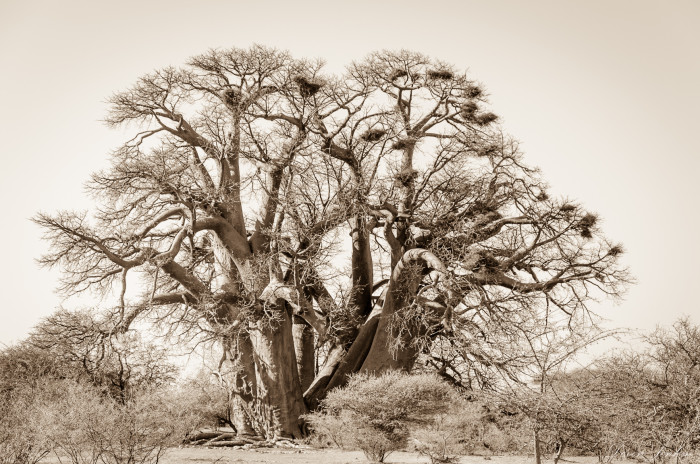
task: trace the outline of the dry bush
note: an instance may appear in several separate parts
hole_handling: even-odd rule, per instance
[[[68,461],[73,464],[156,464],[168,447],[180,444],[188,432],[201,423],[201,417],[183,405],[188,392],[172,389],[142,390],[135,392],[124,402],[105,395],[103,390],[91,385],[66,380],[52,382],[44,391],[40,400],[43,408],[43,434],[60,462]]]
[[[195,417],[200,426],[216,427],[218,424],[225,423],[231,425],[231,396],[226,384],[220,383],[213,379],[213,376],[203,374],[188,380],[180,387],[178,396],[180,408]]]
[[[370,462],[383,462],[391,452],[401,449],[405,446],[408,434],[404,429],[396,429],[389,431],[380,429],[375,426],[366,426],[356,419],[351,424],[354,430],[349,438],[350,441],[355,443],[355,447],[360,448]]]
[[[0,395],[0,464],[35,464],[50,452],[50,443],[42,431],[44,423],[42,413],[42,404],[36,400],[42,396],[39,392],[42,388],[38,386],[18,386],[10,390],[2,391]]]
[[[488,423],[484,425],[481,445],[490,452],[495,454],[514,453],[521,452],[530,445],[531,434],[522,427],[514,428],[504,427],[501,425],[493,423]]]
[[[82,363],[71,357],[76,345],[71,344],[64,357],[54,344],[49,348],[26,342],[0,350],[0,464],[34,464],[53,450],[60,462],[69,462],[73,464],[136,464],[157,463],[166,447],[181,443],[188,431],[200,423],[203,413],[198,409],[185,406],[194,401],[188,391],[177,390],[167,385],[172,371],[159,352],[140,345],[135,348],[122,343],[119,354],[121,376],[103,376],[100,369],[87,370],[87,361]]]
[[[331,391],[322,403],[323,411],[305,416],[315,432],[328,438],[338,445],[361,449],[369,460],[376,462],[383,462],[390,452],[406,447],[411,428],[424,427],[432,422],[436,414],[445,413],[455,397],[455,392],[449,385],[435,376],[426,374],[412,375],[397,371],[389,371],[378,376],[356,375],[351,378],[347,386]]]
[[[180,407],[175,393],[165,390],[145,390],[136,393],[124,404],[111,400],[103,402],[103,419],[99,429],[95,431],[94,438],[101,447],[101,460],[106,464],[157,464],[167,448],[181,443],[186,435],[197,422],[197,416]]]
[[[330,414],[325,412],[317,412],[305,416],[314,433],[310,434],[309,441],[314,444],[323,447],[335,447],[345,449],[353,448],[351,442],[348,438],[356,426],[353,422],[353,415],[348,411],[342,410],[334,414]]]
[[[459,456],[473,452],[477,444],[477,440],[480,434],[481,404],[458,399],[454,399],[451,404],[449,412],[436,415],[433,421],[422,427],[413,430],[411,434],[415,450],[430,459],[432,464],[457,462]]]
[[[45,395],[49,403],[45,409],[46,425],[44,431],[59,462],[63,463],[66,459],[73,464],[96,464],[100,459],[102,452],[98,431],[102,429],[105,399],[100,391],[93,385],[65,380],[48,383]]]

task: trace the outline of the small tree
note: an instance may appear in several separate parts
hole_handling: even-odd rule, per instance
[[[76,361],[81,351],[63,352],[57,348],[66,346],[39,347],[33,343],[25,342],[0,351],[0,464],[34,464],[53,450],[61,462],[67,460],[73,464],[137,464],[157,463],[165,448],[182,442],[187,432],[200,422],[200,417],[194,409],[180,406],[184,403],[180,396],[187,393],[148,379],[153,379],[133,370],[131,375],[140,382],[124,384],[129,388],[111,388],[115,384],[103,382],[106,377],[95,374],[112,372],[98,362],[94,370]],[[132,355],[135,351],[118,351],[119,359],[126,352]],[[85,357],[86,363],[93,358]]]
[[[328,434],[335,441],[340,430],[345,436],[345,440],[350,446],[362,449],[369,460],[382,463],[388,454],[405,446],[412,427],[427,425],[434,420],[435,415],[446,412],[455,399],[455,392],[447,383],[432,375],[425,374],[411,375],[398,371],[388,371],[377,377],[362,374],[353,376],[346,387],[333,390],[322,403],[324,411],[306,416],[316,432]]]
[[[668,453],[679,456],[689,452],[694,453],[700,450],[700,326],[693,325],[687,317],[676,321],[671,329],[658,329],[646,339],[650,346],[649,355],[655,368],[652,384],[658,385],[661,391],[658,399],[660,407],[656,409],[658,415],[671,426],[666,436],[660,437]]]
[[[562,386],[544,393],[538,393],[528,392],[519,397],[517,403],[519,409],[527,415],[537,436],[554,452],[554,464],[558,463],[567,447],[586,450],[594,447],[600,440],[601,432],[600,411],[593,407],[593,403],[589,400],[589,393],[584,386],[570,385],[566,387]]]
[[[168,447],[182,443],[185,436],[191,429],[193,424],[189,413],[181,411],[176,402],[162,392],[154,391],[141,391],[136,394],[125,404],[112,401],[103,403],[105,421],[101,423],[100,429],[95,431],[96,440],[102,445],[102,459],[105,464],[157,464]]]
[[[54,365],[60,366],[62,374],[52,376],[65,377],[94,384],[111,396],[125,402],[133,390],[150,389],[168,385],[174,381],[177,371],[164,348],[146,340],[135,330],[113,330],[113,321],[108,317],[89,311],[69,311],[61,309],[38,323],[25,343],[35,353],[41,353],[41,357],[52,359]]]
[[[567,445],[585,428],[590,428],[594,420],[581,405],[582,398],[586,397],[585,387],[580,387],[574,382],[556,381],[563,378],[566,366],[582,351],[592,344],[615,333],[572,317],[568,319],[567,324],[549,324],[546,319],[534,317],[529,321],[524,321],[514,328],[521,335],[517,338],[522,341],[521,362],[525,362],[521,377],[512,378],[501,391],[501,397],[508,404],[527,416],[532,426],[534,455],[536,464],[541,464],[541,445],[542,435],[546,435],[553,443],[556,453],[554,457],[555,463],[559,461]]]
[[[196,377],[188,380],[180,387],[182,391],[179,406],[183,409],[200,418],[203,426],[215,426],[223,423],[229,425],[237,431],[235,424],[231,424],[231,405],[230,390],[226,388],[226,384],[222,385],[211,374],[207,376],[205,371]]]

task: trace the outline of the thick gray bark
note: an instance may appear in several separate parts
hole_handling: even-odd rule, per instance
[[[292,330],[291,314],[280,307],[277,320],[260,320],[250,332],[256,368],[258,392],[257,396],[256,413],[263,423],[266,435],[270,438],[300,438],[304,436],[299,418],[307,412],[298,375]]]
[[[349,375],[358,372],[366,358],[376,334],[381,310],[372,312],[365,323],[361,328],[357,336],[327,385],[326,391],[341,386],[345,385]]]
[[[306,391],[311,385],[314,379],[315,373],[315,357],[314,334],[313,329],[302,317],[294,315],[293,318],[293,331],[294,345],[299,376],[302,391]]]
[[[257,385],[252,343],[247,333],[242,333],[238,336],[237,343],[237,353],[234,389],[231,401],[231,419],[239,435],[254,435],[256,434],[253,424],[253,420],[251,407],[254,405],[257,392]]]
[[[304,394],[304,399],[309,409],[315,409],[323,398],[329,389],[328,386],[336,372],[339,365],[346,356],[346,351],[341,345],[335,345],[327,354],[326,359],[313,380],[311,384],[306,390]]]
[[[442,273],[445,269],[441,262],[429,251],[420,249],[413,249],[404,253],[401,259],[394,268],[386,294],[375,335],[368,353],[359,371],[377,373],[387,370],[394,369],[410,370],[418,354],[416,348],[410,344],[410,339],[419,334],[405,333],[399,344],[393,343],[400,335],[392,328],[392,320],[396,312],[408,306],[417,293],[420,284],[428,270],[432,269]],[[392,344],[396,349],[391,349]]]

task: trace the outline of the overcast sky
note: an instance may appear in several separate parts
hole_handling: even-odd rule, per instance
[[[295,57],[324,58],[333,72],[375,50],[404,48],[418,51],[465,69],[488,90],[493,111],[500,115],[504,130],[520,140],[528,162],[541,168],[554,193],[568,196],[601,215],[607,236],[626,245],[625,261],[638,281],[619,306],[605,300],[591,307],[609,320],[608,326],[649,329],[687,314],[700,324],[700,310],[694,290],[700,285],[700,252],[698,202],[700,198],[700,156],[697,139],[700,127],[700,1],[467,1],[463,0],[399,1],[133,1],[105,2],[0,0],[0,133],[2,164],[0,179],[2,265],[0,269],[1,310],[0,343],[9,343],[25,336],[32,325],[61,305],[79,305],[55,295],[58,273],[40,269],[34,261],[46,248],[38,228],[28,220],[34,213],[91,207],[82,187],[91,172],[105,165],[110,151],[122,141],[124,134],[104,127],[105,99],[113,92],[129,86],[137,77],[159,67],[182,64],[188,57],[211,48],[244,47],[257,43],[289,50]]]

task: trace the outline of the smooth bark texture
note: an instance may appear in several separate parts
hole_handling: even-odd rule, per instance
[[[304,399],[309,409],[315,409],[319,404],[320,400],[324,397],[326,392],[330,389],[329,385],[333,377],[337,372],[339,364],[345,359],[346,351],[342,346],[336,345],[328,352],[324,363],[307,389],[304,394]]]
[[[363,325],[348,351],[338,365],[336,370],[326,388],[326,391],[336,387],[345,385],[348,376],[359,371],[366,359],[375,339],[380,318],[381,308],[377,311],[373,311]],[[323,398],[320,394],[317,398]]]
[[[311,385],[315,376],[315,359],[314,332],[312,327],[302,318],[298,316],[293,316],[293,331],[294,343],[297,365],[302,391],[306,391]]]
[[[411,304],[417,293],[419,286],[425,275],[431,269],[441,272],[446,270],[437,257],[428,251],[420,249],[413,249],[406,252],[394,268],[384,302],[375,335],[368,353],[360,368],[360,372],[379,373],[385,370],[393,369],[410,370],[418,354],[417,349],[410,345],[410,337],[419,335],[415,332],[402,335],[408,339],[404,339],[396,350],[391,349],[393,341],[401,335],[391,329],[391,319],[396,316],[396,312]]]
[[[263,425],[266,429],[268,436],[291,438],[300,438],[304,436],[301,426],[300,418],[307,410],[303,400],[295,356],[291,316],[283,311],[279,320],[262,321],[257,328],[251,331],[251,339],[253,347],[257,378],[258,391],[257,400],[258,414],[264,421]]]
[[[235,360],[233,394],[231,400],[231,419],[239,435],[255,435],[256,433],[253,422],[254,418],[251,408],[255,403],[258,389],[257,385],[256,368],[252,343],[248,334],[246,332],[238,337],[236,353],[237,359]]]

